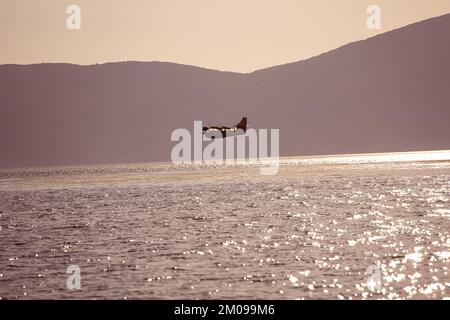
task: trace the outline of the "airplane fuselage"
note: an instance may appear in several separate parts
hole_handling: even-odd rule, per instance
[[[208,130],[204,131],[204,135],[209,138],[222,138],[239,135],[240,134],[244,134],[244,132],[242,129],[232,128],[221,129],[213,128],[209,128]]]
[[[223,138],[233,136],[244,134],[245,134],[247,127],[247,118],[245,117],[235,126],[230,127],[226,126],[219,126],[203,127],[203,134],[207,137],[211,139],[219,138]]]

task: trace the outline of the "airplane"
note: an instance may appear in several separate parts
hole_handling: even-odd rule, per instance
[[[228,136],[233,136],[246,133],[247,127],[247,117],[243,117],[239,123],[234,126],[230,127],[224,126],[214,126],[208,127],[204,126],[202,131],[205,136],[212,139],[217,138],[224,138]]]

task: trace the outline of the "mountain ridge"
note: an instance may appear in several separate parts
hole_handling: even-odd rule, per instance
[[[147,61],[139,60],[130,60],[107,62],[88,64],[79,64],[67,62],[42,62],[26,64],[18,63],[12,63],[0,64],[0,66],[22,66],[45,65],[70,65],[84,67],[108,65],[126,63],[157,63],[182,66],[192,67],[201,69],[226,73],[231,73],[245,75],[256,73],[268,69],[286,66],[310,60],[316,58],[333,51],[349,46],[385,35],[385,34],[408,28],[425,23],[430,23],[436,20],[450,15],[450,13],[434,17],[433,17],[415,22],[402,27],[395,28],[391,30],[363,39],[353,41],[304,59],[297,60],[265,67],[248,72],[241,72],[226,70],[214,69],[214,68],[188,64],[171,61],[157,60],[151,60]]]
[[[235,124],[244,114],[255,128],[280,128],[280,150],[281,156],[450,149],[450,130],[448,125],[450,98],[448,87],[450,80],[450,41],[447,34],[450,29],[450,14],[420,22],[363,40],[353,42],[323,54],[296,62],[271,67],[248,73],[235,73],[167,62],[119,62],[91,65],[84,65],[49,63],[26,65],[0,65],[0,167],[25,166],[93,164],[125,162],[168,161],[172,144],[169,137],[174,128],[192,129],[193,120],[203,120],[205,124]]]

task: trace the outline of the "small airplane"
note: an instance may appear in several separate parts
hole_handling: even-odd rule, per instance
[[[230,127],[224,126],[219,126],[203,127],[203,134],[207,137],[212,139],[217,138],[223,138],[231,136],[233,136],[245,133],[247,129],[247,118],[243,117],[239,123],[234,126]]]

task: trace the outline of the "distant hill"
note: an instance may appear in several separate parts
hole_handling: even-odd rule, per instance
[[[254,128],[280,128],[281,156],[297,155],[450,149],[450,14],[410,25],[363,41],[355,42],[307,60],[269,68],[246,74],[223,72],[178,64],[158,62],[126,62],[87,66],[64,64],[0,65],[0,167],[159,161],[169,160],[171,148],[170,135],[174,128],[192,128],[194,120],[203,120],[205,124],[235,124],[245,115]]]

